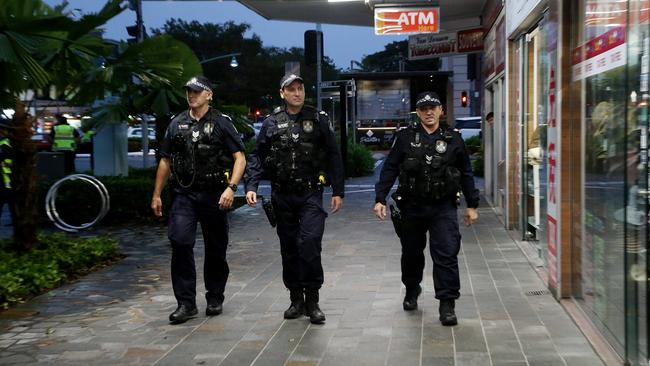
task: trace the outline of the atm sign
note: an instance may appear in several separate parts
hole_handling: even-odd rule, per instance
[[[415,8],[389,8],[375,7],[375,35],[393,35],[404,34],[427,33],[439,33],[440,11],[439,7]]]

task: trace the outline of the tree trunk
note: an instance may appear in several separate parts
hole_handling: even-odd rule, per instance
[[[26,251],[32,249],[38,244],[36,232],[38,224],[38,189],[36,169],[37,155],[36,145],[31,139],[32,133],[32,117],[26,114],[25,105],[17,98],[13,122],[12,137],[11,141],[14,153],[12,172],[12,186],[14,198],[14,210],[15,214],[12,218],[15,250]]]

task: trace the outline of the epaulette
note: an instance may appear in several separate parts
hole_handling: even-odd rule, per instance
[[[280,106],[276,107],[273,111],[272,114],[277,114],[283,111],[283,108]]]
[[[221,113],[221,117],[222,116],[228,119],[228,120],[232,121],[232,118],[229,116],[223,113]]]
[[[303,105],[302,110],[302,112],[309,113],[311,113],[316,114],[317,112],[315,108],[309,105]]]
[[[319,114],[321,114],[327,117],[328,117],[328,114],[324,111],[320,111]]]

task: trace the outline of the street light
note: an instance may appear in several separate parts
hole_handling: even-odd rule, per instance
[[[231,59],[230,66],[234,68],[238,66],[238,63],[235,56],[240,55],[242,54],[239,52],[234,52],[236,53],[232,53],[218,56],[210,58],[200,61],[200,64],[204,64],[210,62],[221,59],[232,57]]]

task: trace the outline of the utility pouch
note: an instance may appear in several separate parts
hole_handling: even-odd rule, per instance
[[[277,222],[273,206],[271,200],[267,198],[263,197],[262,200],[262,206],[269,222],[272,227],[276,227],[277,223]]]

